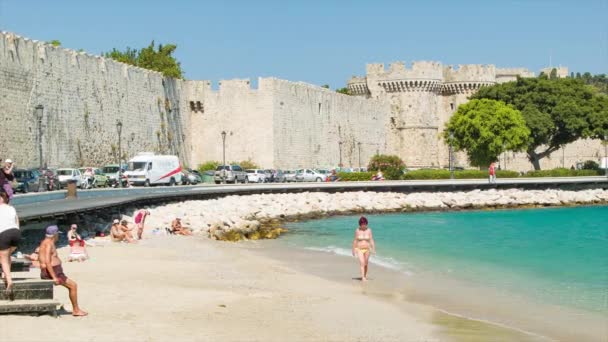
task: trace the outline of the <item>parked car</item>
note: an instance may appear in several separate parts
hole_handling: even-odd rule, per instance
[[[244,171],[247,173],[248,180],[249,182],[258,183],[262,183],[266,181],[266,175],[264,170],[256,169],[248,169]]]
[[[57,172],[58,178],[61,185],[63,187],[67,186],[68,182],[72,181],[76,182],[76,187],[81,187],[82,180],[82,176],[80,171],[78,169],[70,168],[61,168],[57,170]]]
[[[297,182],[325,182],[327,178],[327,176],[314,170],[308,169],[301,169],[297,171],[295,178]]]
[[[96,187],[107,187],[109,184],[109,177],[104,174],[101,169],[93,167],[90,167],[92,170],[95,179],[94,183]],[[79,168],[79,170],[83,176],[83,178],[86,171],[89,167],[82,167],[84,168]]]
[[[223,181],[227,183],[239,183],[237,182],[248,183],[249,181],[246,172],[238,165],[221,165],[216,168],[214,176],[214,180],[216,184],[220,184]]]
[[[296,182],[295,175],[296,177],[296,171],[292,170],[283,170],[284,180],[284,182]]]
[[[17,192],[27,193],[30,192],[36,192],[40,191],[40,179],[41,175],[38,169],[14,169],[13,173],[15,177],[15,182],[13,182],[14,191]]]
[[[286,182],[286,177],[284,172],[282,171],[284,170],[276,170],[275,175],[274,183],[275,182],[281,183]]]
[[[187,169],[182,171],[183,176],[182,177],[182,184],[185,185],[191,185],[189,184],[195,185],[202,182],[202,178],[198,173],[198,171]]]
[[[107,177],[110,182],[115,181],[120,168],[118,164],[108,164],[110,165],[105,165],[102,169],[102,173]],[[126,169],[126,165],[124,168]]]

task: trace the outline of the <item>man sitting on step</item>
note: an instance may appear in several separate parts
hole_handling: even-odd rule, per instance
[[[39,259],[42,279],[52,279],[55,283],[55,285],[61,285],[65,287],[69,290],[69,297],[73,307],[72,316],[85,316],[89,314],[79,308],[77,297],[77,284],[72,280],[67,278],[63,271],[59,257],[58,257],[55,244],[58,238],[59,230],[57,226],[53,225],[46,228],[46,238],[41,242],[39,254]]]

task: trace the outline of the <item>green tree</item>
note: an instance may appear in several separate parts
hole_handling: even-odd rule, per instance
[[[530,132],[523,117],[521,112],[500,101],[485,99],[473,100],[460,106],[447,124],[443,134],[445,141],[451,142],[457,151],[465,150],[472,166],[486,166],[497,160],[497,156],[506,151],[522,151],[528,146]]]
[[[336,92],[339,93],[347,95],[350,95],[350,92],[348,88],[347,87],[343,87],[343,88],[336,89]]]
[[[57,47],[61,46],[61,42],[58,40],[51,40],[53,41],[48,42],[52,45],[56,47]]]
[[[177,61],[173,55],[177,47],[175,44],[169,44],[165,45],[159,44],[157,48],[154,41],[152,41],[149,46],[140,50],[128,48],[124,51],[120,51],[114,48],[112,51],[102,54],[106,57],[120,62],[125,63],[143,68],[160,72],[166,77],[179,78],[183,78],[183,73],[180,62]]]
[[[331,87],[327,84],[325,84],[320,87],[328,89]]]
[[[368,165],[368,169],[371,171],[381,170],[384,174],[385,178],[395,180],[400,179],[403,173],[403,170],[405,166],[402,159],[395,155],[387,155],[377,154],[372,157]]]
[[[605,114],[594,112],[606,108],[605,101],[593,87],[588,86],[580,79],[563,78],[551,79],[545,76],[535,78],[519,78],[515,81],[483,88],[470,98],[475,99],[487,99],[498,100],[510,105],[521,112],[530,131],[530,141],[526,150],[528,158],[536,170],[540,170],[540,160],[561,148],[562,146],[582,138],[594,137],[598,135],[605,124]]]

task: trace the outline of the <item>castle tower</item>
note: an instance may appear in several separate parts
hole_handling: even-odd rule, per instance
[[[401,157],[408,167],[439,167],[438,145],[439,125],[443,72],[441,64],[436,62],[413,62],[410,70],[401,61],[390,65],[387,72],[382,64],[367,64],[366,88],[358,78],[354,78],[348,83],[351,94],[376,98],[385,98],[389,100],[391,108],[391,112],[386,123],[388,150],[380,153],[396,154]]]

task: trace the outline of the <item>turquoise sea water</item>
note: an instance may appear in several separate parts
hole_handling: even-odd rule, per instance
[[[608,315],[608,206],[586,207],[515,210],[394,214],[372,215],[368,216],[377,246],[377,257],[372,257],[373,262],[411,274],[439,274],[509,292],[543,302],[577,308]],[[296,246],[350,256],[354,230],[357,226],[358,216],[343,216],[289,224],[292,233],[286,235],[285,242]]]

